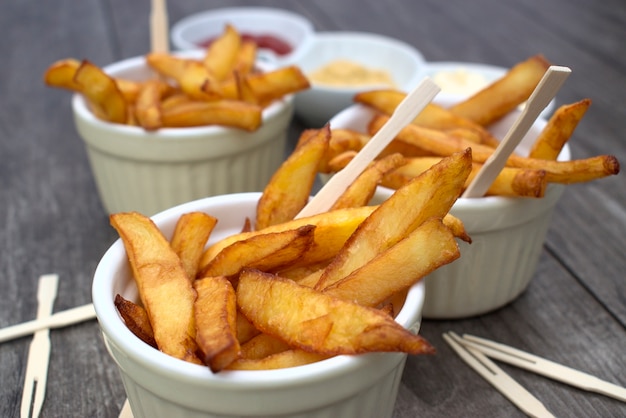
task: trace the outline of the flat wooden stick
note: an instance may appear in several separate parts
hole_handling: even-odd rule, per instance
[[[165,53],[169,52],[168,27],[168,18],[166,0],[152,0],[151,5],[150,25],[151,35],[151,52]]]
[[[42,408],[45,397],[48,369],[50,350],[51,346],[49,336],[49,329],[43,329],[36,332],[30,345],[25,377],[21,406],[21,418],[38,417]],[[39,279],[37,298],[38,302],[37,319],[42,319],[50,316],[52,312],[54,301],[57,295],[58,281],[58,275],[52,274],[41,276]]]
[[[31,334],[39,330],[50,328],[57,328],[71,325],[80,322],[92,319],[96,317],[95,311],[92,304],[89,304],[56,313],[50,316],[25,322],[20,324],[7,327],[0,330],[0,343]]]

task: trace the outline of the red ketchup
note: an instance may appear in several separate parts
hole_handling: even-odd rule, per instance
[[[292,46],[288,43],[280,38],[270,34],[255,34],[241,33],[242,40],[255,42],[259,48],[267,49],[271,50],[278,55],[281,56],[288,54],[293,50]],[[205,48],[211,44],[215,38],[211,38],[204,41],[199,42],[199,46]]]

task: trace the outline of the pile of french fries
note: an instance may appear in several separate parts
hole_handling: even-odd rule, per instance
[[[327,212],[302,218],[296,216],[306,204],[319,166],[323,163],[330,144],[330,128],[305,131],[300,145],[275,173],[258,201],[255,220],[242,223],[242,232],[206,245],[218,220],[205,212],[184,213],[178,221],[172,237],[168,241],[150,219],[135,212],[112,214],[110,220],[123,241],[140,295],[139,304],[117,296],[115,303],[128,328],[144,342],[174,357],[198,364],[206,364],[214,373],[223,370],[264,370],[304,365],[337,355],[379,352],[433,353],[434,349],[427,341],[396,323],[394,317],[401,308],[408,289],[427,274],[459,257],[457,238],[470,241],[461,222],[447,213],[460,194],[472,166],[470,149],[446,157],[400,189],[380,206],[365,206],[368,196],[378,183],[379,176],[364,173],[344,194],[335,208]]]
[[[159,75],[149,80],[139,81],[112,77],[88,60],[62,59],[52,64],[44,73],[44,81],[48,86],[66,89],[82,94],[96,117],[108,122],[138,126],[151,131],[167,127],[183,127],[215,125],[237,128],[248,131],[255,131],[262,125],[262,109],[284,96],[310,87],[309,81],[297,66],[290,66],[262,73],[255,65],[257,49],[255,42],[244,40],[234,27],[227,25],[222,35],[208,46],[202,59],[194,59],[163,53],[150,53],[145,56],[147,65]]]
[[[384,172],[380,183],[385,187],[397,189],[444,157],[468,148],[472,149],[473,166],[466,185],[470,183],[482,166],[493,153],[499,142],[488,130],[489,126],[514,110],[528,99],[550,64],[544,57],[537,55],[519,63],[508,70],[506,74],[474,95],[448,108],[431,103],[416,118],[413,123],[404,128],[379,157],[381,161],[395,154],[398,163]],[[602,155],[584,159],[557,162],[557,157],[591,104],[591,99],[584,99],[577,102],[560,106],[553,114],[535,142],[527,156],[511,155],[505,167],[488,190],[487,195],[518,197],[543,197],[548,183],[559,183],[564,184],[585,182],[617,174],[619,170],[619,162],[614,155]],[[330,151],[320,170],[325,173],[337,172],[347,165],[353,157],[384,124],[404,97],[405,93],[395,90],[376,90],[356,94],[354,101],[376,110],[378,114],[370,121],[366,133],[347,129],[334,129],[331,133]]]
[[[123,241],[141,299],[135,303],[117,295],[115,303],[126,325],[140,340],[176,358],[208,366],[214,373],[223,370],[264,370],[298,366],[345,354],[376,352],[434,353],[434,348],[420,336],[411,333],[394,321],[409,288],[434,270],[460,257],[457,240],[472,242],[461,221],[448,212],[481,165],[494,150],[498,140],[489,133],[487,126],[525,102],[550,64],[538,55],[515,66],[503,77],[474,96],[448,109],[432,104],[396,137],[389,147],[350,184],[328,212],[301,218],[297,216],[308,202],[317,174],[340,171],[388,118],[405,94],[391,90],[363,92],[354,99],[378,110],[366,133],[325,127],[303,131],[295,149],[274,174],[257,202],[255,219],[242,222],[241,232],[214,242],[210,239],[218,219],[204,212],[183,213],[169,241],[149,218],[135,212],[111,214],[110,221]],[[512,156],[507,167],[490,188],[488,194],[541,197],[548,181],[567,183],[587,181],[617,173],[620,165],[612,155],[582,160],[560,161],[555,160],[591,101],[585,100],[559,108],[538,138],[528,157]],[[396,189],[392,195],[377,207],[368,204],[380,184]]]

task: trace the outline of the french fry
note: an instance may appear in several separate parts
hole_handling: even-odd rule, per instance
[[[283,351],[260,359],[240,359],[230,364],[227,369],[232,370],[269,370],[286,368],[300,366],[320,361],[329,358],[331,356],[308,352],[296,349]]]
[[[536,55],[515,65],[506,72],[504,76],[489,85],[472,96],[452,106],[449,110],[454,114],[473,121],[483,126],[487,126],[503,117],[528,99],[550,65],[550,62],[540,55]]]
[[[330,136],[330,130],[328,124],[325,127],[316,131],[313,137],[297,148],[281,165],[275,172],[267,184],[257,205],[256,225],[257,230],[293,219],[302,208],[306,205],[317,174],[319,165],[326,153]],[[288,187],[293,182],[295,178],[298,182],[297,187]]]
[[[279,267],[286,267],[303,256],[313,242],[315,226],[311,225],[305,225],[296,229],[256,235],[244,240],[238,241],[226,247],[199,272],[200,276],[221,276],[232,277],[238,274],[245,267],[260,269],[264,271],[271,271]]]
[[[238,241],[244,240],[256,235],[295,229],[305,225],[315,225],[314,242],[308,250],[294,267],[323,261],[335,255],[360,224],[372,213],[375,207],[364,207],[343,209],[303,218],[271,226],[259,231],[244,232],[227,237],[213,244],[206,249],[201,258],[200,269],[204,268],[214,257],[226,247]]]
[[[505,167],[500,171],[485,195],[496,195],[512,197],[543,197],[547,186],[547,180],[545,170],[524,169],[509,167]],[[428,169],[433,165],[440,161],[442,157],[419,157],[407,159],[405,164],[392,171],[385,174],[381,183],[383,186],[394,189],[400,188],[412,179]],[[477,163],[473,163],[471,172],[466,181],[465,188],[469,185],[480,169],[483,165]]]
[[[179,257],[189,280],[192,281],[196,279],[199,263],[207,241],[217,222],[216,218],[205,213],[201,212],[189,212],[181,216],[177,222],[173,235],[170,241],[171,246],[174,251]]]
[[[144,342],[152,347],[157,348],[156,340],[155,342],[154,335],[147,313],[144,308],[132,302],[117,294],[115,298],[114,303],[124,322],[131,332]]]
[[[232,72],[236,66],[241,46],[241,36],[231,24],[227,24],[223,33],[208,46],[203,63],[206,68],[214,77],[218,81],[224,81]]]
[[[285,341],[267,334],[259,334],[241,346],[242,359],[261,359],[274,354],[290,349],[290,346]]]
[[[370,261],[347,276],[333,284],[324,288],[323,293],[355,302],[363,306],[376,307],[396,293],[405,290],[436,269],[457,259],[460,253],[452,232],[437,218],[430,218],[400,241],[375,257]]]
[[[550,118],[545,128],[541,131],[529,153],[529,157],[531,158],[556,160],[564,145],[572,135],[578,124],[585,114],[591,103],[591,99],[585,99],[577,102],[559,107]]]
[[[97,109],[94,113],[113,123],[123,123],[127,122],[129,109],[123,95],[119,89],[114,79],[109,76],[101,69],[87,60],[83,60],[74,75],[74,82],[80,86],[80,91],[86,98],[90,106]]]
[[[460,194],[471,169],[471,153],[469,149],[464,152],[455,154],[443,160],[396,192],[386,200],[364,221],[335,258],[324,271],[315,287],[318,291],[325,289],[364,265],[381,252],[392,246],[430,217],[443,218]]]
[[[163,77],[169,78],[174,80],[184,93],[188,95],[191,99],[205,101],[212,101],[222,99],[223,95],[216,90],[219,86],[219,82],[200,61],[173,56],[165,53],[150,53],[146,55],[146,63]]]
[[[194,305],[194,313],[197,331],[196,340],[202,355],[202,361],[214,372],[219,372],[241,356],[240,344],[237,338],[236,329],[237,306],[235,292],[229,280],[223,277],[207,277],[194,282],[194,288],[198,295]]]
[[[197,101],[185,103],[163,110],[161,118],[163,127],[188,127],[210,125],[215,125],[227,127],[234,127],[248,131],[254,131],[259,128],[262,122],[262,110],[260,107],[239,101],[229,100],[219,100],[207,102]]]
[[[438,130],[452,130],[462,128],[475,134],[479,139],[479,143],[491,146],[497,146],[498,142],[489,131],[479,124],[471,120],[458,115],[443,107],[434,103],[430,103],[424,109],[413,121],[412,123],[423,127]],[[354,101],[373,108],[390,117],[402,100],[406,97],[406,93],[397,90],[389,89],[359,92],[355,95]]]
[[[71,91],[80,92],[82,86],[74,80],[74,76],[80,65],[80,61],[71,58],[69,59],[63,59],[55,62],[44,72],[44,81],[48,86],[66,89]]]
[[[400,131],[392,143],[404,143],[408,147],[412,147],[421,151],[421,156],[427,155],[448,156],[454,153],[463,151],[468,148],[472,148],[472,157],[475,162],[483,163],[494,152],[494,148],[486,145],[478,144],[461,137],[450,135],[445,132],[420,126],[413,124],[409,124]],[[373,117],[368,126],[368,133],[371,135],[375,134],[387,121],[389,117],[385,115],[377,115]],[[413,156],[404,153],[402,154],[406,156]]]
[[[292,281],[255,270],[244,270],[240,276],[237,294],[237,302],[242,312],[260,331],[277,336],[293,347],[325,355],[348,354],[357,354],[375,351],[388,352],[399,351],[415,354],[434,353],[434,348],[419,335],[415,335],[397,323],[385,313],[321,293],[313,289],[299,285]],[[298,310],[288,309],[289,306],[298,306]]]
[[[250,41],[243,41],[239,50],[235,65],[234,71],[243,76],[253,72],[256,59],[257,55],[257,43]]]
[[[332,206],[330,210],[352,207],[366,206],[373,196],[384,175],[390,171],[405,163],[404,157],[400,154],[392,154],[373,162],[355,179],[339,197]]]
[[[148,218],[135,212],[110,214],[111,225],[115,228],[122,239],[139,292],[142,303],[148,314],[158,349],[176,358],[199,364],[201,363],[196,354],[197,347],[195,339],[196,331],[193,310],[196,294],[187,276],[180,260],[156,225]]]
[[[289,66],[262,73],[256,73],[250,74],[245,78],[245,82],[249,84],[250,89],[256,97],[258,102],[265,105],[277,99],[289,94],[304,90],[310,87],[308,79],[297,66]]]
[[[153,79],[144,83],[139,91],[135,105],[135,116],[139,125],[149,131],[158,129],[162,126],[161,117],[161,97],[165,91],[164,83],[157,79]]]

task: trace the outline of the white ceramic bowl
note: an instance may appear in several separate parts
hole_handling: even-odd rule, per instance
[[[312,364],[287,369],[266,371],[226,371],[214,374],[206,367],[185,362],[169,356],[143,343],[129,331],[118,314],[114,305],[114,297],[118,293],[131,300],[137,300],[137,290],[129,268],[123,244],[119,239],[113,244],[100,261],[95,273],[92,291],[93,301],[106,346],[119,367],[123,381],[135,418],[177,417],[181,418],[216,417],[267,417],[271,416],[316,418],[353,417],[391,417],[406,357],[403,353],[375,353],[357,356],[339,356]],[[171,236],[177,219],[185,212],[204,211],[218,218],[218,223],[212,235],[211,242],[240,231],[246,217],[254,219],[259,193],[246,193],[211,197],[184,204],[155,215],[153,219],[167,237]],[[395,320],[416,334],[419,330],[425,286],[421,282],[410,288],[404,305]]]
[[[276,54],[273,50],[265,48],[259,50],[260,57],[266,61],[275,62],[297,56],[305,45],[314,34],[313,24],[303,16],[293,12],[277,8],[261,7],[234,7],[209,10],[191,15],[175,23],[171,28],[170,35],[173,46],[177,49],[182,50],[198,49],[205,42],[216,37],[222,33],[226,24],[231,23],[241,34],[270,35],[278,38],[289,44],[292,48],[291,52],[285,55]]]
[[[293,114],[293,97],[289,96],[272,104],[264,110],[262,126],[256,132],[247,132],[239,129],[214,126],[182,128],[167,128],[149,132],[139,127],[110,123],[97,119],[88,109],[82,96],[76,94],[72,103],[76,128],[84,141],[94,177],[105,210],[110,213],[133,210],[150,215],[181,203],[208,196],[240,192],[261,191],[284,159],[287,130]],[[146,79],[153,74],[146,65],[144,57],[134,57],[103,68],[109,74],[135,80]],[[180,55],[199,56],[199,52],[187,52]]]
[[[297,59],[289,60],[299,66],[306,75],[333,61],[345,59],[369,68],[383,70],[390,74],[398,89],[405,91],[412,91],[422,79],[424,60],[422,55],[417,49],[406,43],[392,38],[370,33],[348,32],[322,32],[316,34],[306,49]],[[295,99],[296,115],[307,125],[313,127],[321,127],[340,111],[352,104],[354,95],[363,90],[370,90],[376,86],[349,86],[343,87],[317,84],[313,81],[310,89],[297,93]]]
[[[520,295],[527,287],[535,272],[555,205],[564,191],[564,185],[550,183],[543,198],[511,198],[492,196],[474,199],[460,198],[455,202],[450,213],[461,219],[472,240],[471,244],[459,241],[461,257],[452,263],[438,269],[425,278],[426,292],[423,314],[424,318],[439,319],[448,319],[469,317],[489,312],[508,304]],[[340,113],[330,121],[331,129],[350,128],[364,132],[373,111],[359,105],[355,105]],[[533,141],[547,122],[543,119],[538,119],[517,149],[523,155],[527,155]],[[496,137],[502,138],[517,116],[516,111],[489,128]],[[381,203],[394,192],[390,189],[379,186],[371,202],[375,204]],[[566,145],[559,157],[560,161],[570,159],[570,149]],[[454,103],[450,98],[438,97],[434,100],[445,106]]]
[[[468,97],[505,75],[509,68],[484,64],[467,62],[427,62],[423,67],[422,77],[429,76],[441,89],[440,97],[447,97],[447,100],[454,100],[460,97]],[[548,117],[554,109],[556,100],[552,100],[541,113],[542,117]]]

